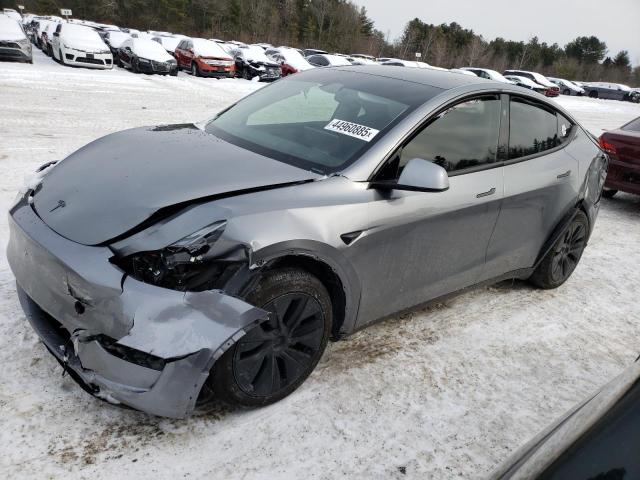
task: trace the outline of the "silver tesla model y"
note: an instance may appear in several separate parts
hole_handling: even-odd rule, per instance
[[[387,315],[475,286],[512,278],[527,279],[541,288],[554,288],[566,281],[576,267],[594,226],[608,161],[592,138],[568,112],[535,93],[514,86],[450,72],[397,67],[355,66],[311,70],[273,83],[223,111],[205,125],[185,124],[132,129],[102,137],[40,172],[40,180],[11,208],[8,256],[26,316],[48,349],[83,388],[100,398],[162,416],[181,417],[212,397],[233,404],[257,406],[277,401],[295,390],[317,365],[329,338],[337,339]]]

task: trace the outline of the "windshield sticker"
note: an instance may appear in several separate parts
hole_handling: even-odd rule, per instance
[[[367,142],[371,141],[380,131],[366,126],[365,126],[337,119],[333,119],[329,124],[324,127],[324,129],[332,131],[363,140]]]

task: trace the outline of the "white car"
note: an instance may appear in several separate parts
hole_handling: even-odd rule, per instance
[[[550,81],[556,85],[560,88],[560,93],[565,94],[563,95],[581,96],[585,94],[585,89],[566,79],[547,77],[549,81]]]
[[[109,48],[105,43],[97,32],[93,28],[82,25],[70,23],[61,23],[57,27],[50,40],[54,60],[58,60],[61,64],[66,65],[103,69],[109,69],[113,68],[113,57]]]
[[[465,75],[476,76],[476,74],[468,70],[467,70],[460,68],[454,68],[449,70],[450,72],[455,73],[463,74]]]
[[[152,38],[152,40],[162,45],[165,49],[170,55],[175,56],[175,51],[178,44],[186,37],[180,36],[174,36],[160,35]]]
[[[507,70],[502,74],[507,78],[511,75],[527,78],[540,85],[546,87],[545,95],[551,97],[558,96],[560,92],[560,88],[556,85],[548,80],[545,76],[537,72],[528,71],[520,70]]]
[[[463,67],[459,69],[470,72],[481,78],[483,78],[504,83],[513,83],[504,76],[498,72],[494,70],[490,69],[473,67]]]
[[[8,8],[4,8],[2,13],[17,22],[22,22],[22,16],[14,9]]]
[[[526,77],[514,75],[507,75],[504,77],[510,81],[510,82],[527,89],[533,90],[539,93],[544,94],[548,88],[537,83]]]
[[[12,60],[33,63],[32,54],[32,48],[31,43],[21,25],[11,17],[0,13],[0,59],[5,60]]]
[[[306,57],[306,60],[312,65],[318,67],[350,66],[351,64],[347,58],[342,56],[329,54],[317,54]]]

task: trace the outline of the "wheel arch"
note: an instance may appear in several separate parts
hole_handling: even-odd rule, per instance
[[[333,317],[332,338],[337,339],[352,332],[355,328],[361,293],[360,281],[355,271],[348,260],[336,249],[320,242],[307,240],[289,241],[267,247],[253,254],[251,264],[259,267],[259,272],[286,267],[300,268],[317,277],[329,291],[333,308]]]

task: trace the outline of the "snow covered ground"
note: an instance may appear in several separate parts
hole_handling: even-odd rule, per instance
[[[555,291],[534,290],[524,283],[505,283],[467,293],[439,305],[393,318],[330,346],[316,371],[296,393],[276,405],[248,412],[219,409],[176,422],[114,407],[90,397],[67,378],[30,329],[20,309],[4,252],[0,256],[0,478],[116,478],[121,477],[158,478],[284,479],[293,478],[480,478],[556,417],[629,365],[640,352],[640,313],[637,286],[640,280],[640,197],[622,195],[604,202],[593,238],[570,282]],[[122,70],[100,72],[62,67],[36,52],[35,65],[0,63],[0,211],[6,211],[24,177],[47,160],[60,159],[96,137],[127,127],[201,120],[257,88],[257,84],[241,80],[198,79],[182,73],[177,77],[138,76]],[[640,115],[640,106],[620,102],[561,97],[558,101],[569,109],[596,135]],[[0,245],[6,245],[8,232],[5,214],[0,216]]]

